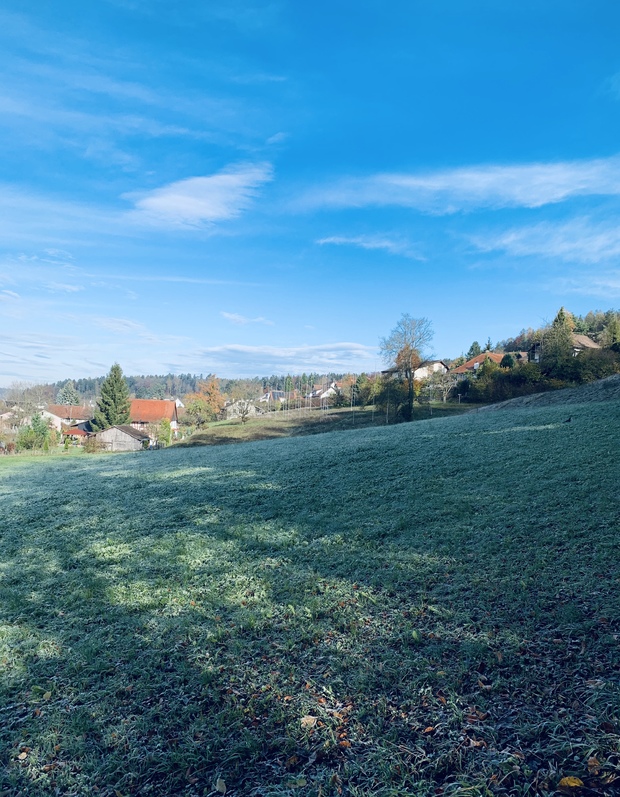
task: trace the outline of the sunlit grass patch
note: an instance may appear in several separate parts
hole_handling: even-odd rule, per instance
[[[617,538],[620,522],[617,494],[620,405],[571,405],[568,425],[565,406],[463,416],[386,428],[219,447],[37,462],[0,470],[3,510],[0,516],[0,689],[1,791],[12,794],[211,795],[220,780],[231,795],[553,795],[563,776],[578,776],[595,795],[612,795],[620,769],[620,565]]]

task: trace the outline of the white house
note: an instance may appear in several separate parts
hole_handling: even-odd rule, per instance
[[[420,380],[430,378],[432,375],[437,373],[444,374],[449,371],[449,367],[441,360],[434,360],[430,361],[424,361],[414,372],[414,379]]]

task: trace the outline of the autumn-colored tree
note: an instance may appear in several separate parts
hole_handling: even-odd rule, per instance
[[[415,393],[414,388],[414,374],[416,369],[420,364],[433,337],[433,331],[431,322],[425,318],[416,319],[405,313],[401,317],[397,324],[388,337],[380,340],[380,349],[383,359],[388,363],[393,363],[398,372],[407,383],[408,395],[405,413],[407,421],[412,418]]]
[[[225,401],[220,391],[219,381],[214,374],[206,380],[199,382],[197,391],[186,396],[185,399],[187,413],[192,419],[195,424],[199,428],[216,419],[224,406]]]

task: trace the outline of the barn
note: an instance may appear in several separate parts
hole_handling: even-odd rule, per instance
[[[112,451],[135,451],[148,448],[150,440],[147,433],[136,429],[129,425],[117,425],[96,433],[95,437],[100,444],[103,450]]]

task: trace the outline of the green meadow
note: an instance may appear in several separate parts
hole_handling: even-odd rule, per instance
[[[477,412],[401,425],[211,447],[177,448],[132,454],[0,460],[0,795],[97,795],[105,797],[188,795],[355,795],[614,795],[620,785],[620,400]]]

